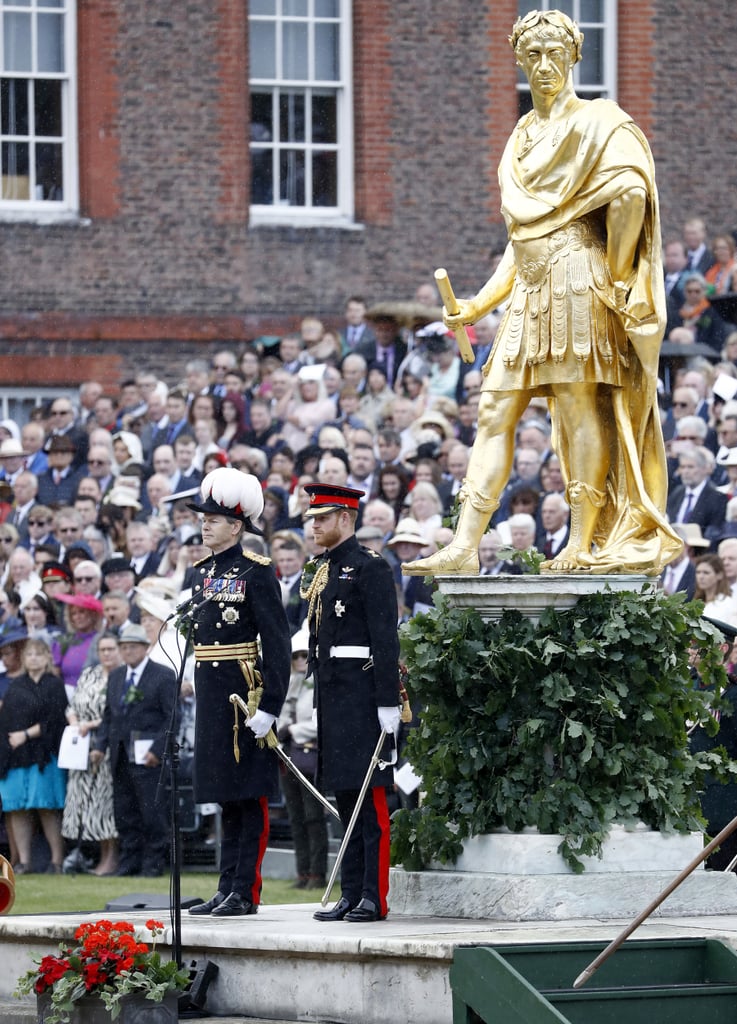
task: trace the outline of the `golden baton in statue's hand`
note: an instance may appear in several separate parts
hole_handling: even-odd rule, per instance
[[[448,277],[447,271],[442,267],[435,271],[434,277],[441,297],[447,313],[452,317],[459,312],[459,307]],[[473,363],[476,359],[465,327],[461,326],[453,332],[457,342],[462,360],[467,363]]]

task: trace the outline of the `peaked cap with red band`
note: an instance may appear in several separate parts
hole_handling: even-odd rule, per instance
[[[264,505],[263,490],[257,478],[234,468],[226,467],[215,469],[206,475],[200,485],[201,502],[188,502],[188,507],[196,512],[223,516],[239,520],[244,523],[248,531],[260,535],[261,531],[253,525],[252,520],[260,518]]]
[[[310,499],[309,509],[304,513],[305,517],[312,517],[346,509],[358,511],[359,505],[359,500],[365,493],[364,491],[344,486],[320,484],[307,484],[303,486]]]

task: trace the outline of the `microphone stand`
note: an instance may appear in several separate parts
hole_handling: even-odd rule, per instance
[[[173,933],[171,952],[171,959],[182,968],[181,883],[181,852],[179,790],[179,744],[177,738],[177,729],[179,697],[195,618],[189,614],[186,632],[184,636],[184,647],[176,679],[176,695],[166,736],[164,755],[164,763],[169,765],[171,841],[170,917]],[[159,781],[160,789],[164,784],[165,774],[163,765]]]

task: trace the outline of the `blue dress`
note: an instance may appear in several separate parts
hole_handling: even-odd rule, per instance
[[[60,678],[48,672],[36,683],[27,674],[11,679],[0,709],[0,796],[4,812],[37,809],[61,809],[64,805],[66,785],[66,773],[58,767],[56,754],[65,725],[66,692]],[[27,729],[37,724],[41,725],[41,736],[28,739],[19,747],[11,749],[8,739],[8,733]]]

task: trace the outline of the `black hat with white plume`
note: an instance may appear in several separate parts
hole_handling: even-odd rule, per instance
[[[243,522],[247,531],[259,535],[263,533],[252,523],[262,515],[264,504],[262,487],[257,477],[242,472],[234,468],[221,468],[212,471],[205,476],[200,485],[201,501],[188,503],[189,508],[199,513],[225,516]]]

